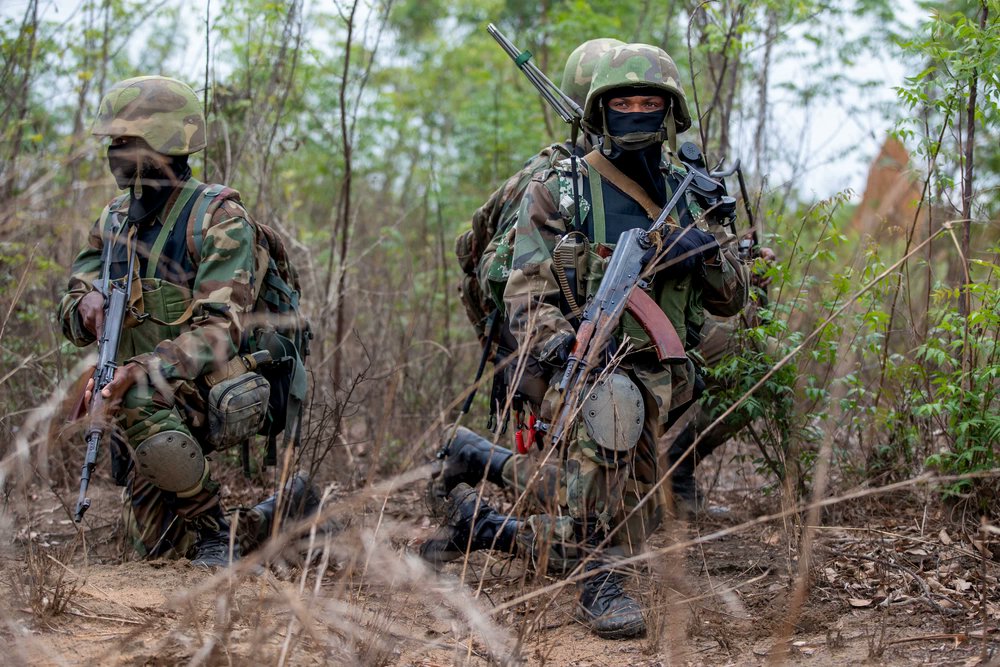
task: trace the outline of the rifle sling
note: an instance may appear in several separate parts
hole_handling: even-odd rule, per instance
[[[661,207],[657,206],[642,187],[620,170],[596,148],[582,159],[601,176],[628,196],[641,206],[651,220],[656,220],[661,211]],[[591,187],[592,195],[596,201],[598,188],[593,185]],[[595,211],[595,230],[597,223],[597,216]]]

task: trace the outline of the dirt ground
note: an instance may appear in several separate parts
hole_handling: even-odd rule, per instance
[[[153,665],[336,664],[397,665],[505,664],[586,666],[741,665],[785,664],[961,665],[1000,664],[1000,563],[985,532],[964,530],[933,501],[922,503],[910,493],[838,506],[816,527],[809,593],[799,613],[790,618],[797,559],[792,524],[775,521],[712,536],[780,508],[778,497],[763,494],[755,479],[731,475],[711,489],[712,504],[730,510],[688,523],[672,521],[649,544],[653,551],[686,542],[680,551],[652,556],[631,589],[646,607],[650,633],[636,641],[600,641],[575,619],[573,586],[550,590],[559,579],[523,571],[520,561],[490,559],[480,552],[436,575],[413,556],[414,547],[434,529],[424,513],[419,482],[387,494],[354,511],[350,526],[329,541],[303,577],[299,549],[271,559],[276,565],[213,574],[193,569],[183,562],[125,560],[116,514],[117,491],[103,483],[95,491],[86,559],[69,516],[52,490],[31,486],[20,504],[14,494],[9,498],[0,563],[0,628],[6,665]],[[791,635],[784,655],[779,637],[791,619]]]

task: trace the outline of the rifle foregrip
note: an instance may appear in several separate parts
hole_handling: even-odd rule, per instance
[[[637,288],[631,291],[626,309],[645,331],[656,349],[659,360],[668,363],[678,363],[685,362],[687,358],[683,345],[672,323],[655,302],[647,293]]]

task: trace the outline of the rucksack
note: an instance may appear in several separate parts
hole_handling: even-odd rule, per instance
[[[509,235],[513,228],[524,192],[535,173],[570,155],[569,149],[563,144],[552,144],[527,161],[521,170],[506,181],[474,215],[470,227],[456,238],[455,253],[463,273],[459,288],[461,301],[468,317],[481,341],[485,339],[488,318],[495,309],[503,313],[502,292],[510,265]],[[489,288],[484,291],[482,279],[488,280]]]
[[[256,291],[250,326],[245,328],[240,353],[245,354],[268,350],[273,361],[258,371],[272,386],[265,423],[259,434],[269,437],[264,465],[277,465],[276,440],[278,433],[285,433],[284,442],[298,444],[301,437],[302,406],[307,394],[307,382],[304,364],[312,334],[309,323],[300,310],[300,284],[298,270],[291,260],[280,236],[273,228],[255,220],[246,212],[246,218],[255,230]],[[210,223],[219,207],[229,200],[242,205],[239,193],[234,189],[218,184],[204,186],[187,220],[187,250],[196,266],[200,261],[206,223]],[[249,443],[243,443],[243,471],[249,475]],[[257,316],[265,324],[261,327],[252,326]]]

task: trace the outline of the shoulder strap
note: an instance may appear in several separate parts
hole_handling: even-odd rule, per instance
[[[193,178],[189,178],[182,187],[172,206],[150,251],[147,263],[145,278],[149,279],[154,278],[164,246],[179,218],[185,213],[189,213],[198,194],[206,186]]]
[[[587,162],[588,172],[590,184],[592,211],[592,217],[594,236],[593,240],[597,243],[607,243],[606,234],[606,223],[602,184],[602,177],[596,168],[589,162]]]
[[[214,209],[210,211],[214,202],[232,198],[239,198],[238,191],[220,184],[213,184],[205,187],[202,196],[193,213],[189,216],[187,238],[188,250],[193,262],[197,265],[200,261],[205,228],[208,217],[214,213]]]
[[[209,185],[199,184],[202,189],[200,199],[194,197],[190,198],[197,203],[195,209],[188,217],[187,246],[193,262],[196,264],[200,263],[202,242],[206,219],[213,215],[217,207],[212,203],[239,196],[237,191],[222,185],[216,184]],[[185,311],[176,319],[170,322],[164,322],[155,318],[149,318],[155,323],[165,326],[178,326],[191,319],[197,304],[193,298]]]
[[[661,210],[652,200],[642,187],[622,172],[596,148],[582,159],[604,178],[640,205],[644,209],[651,220],[656,220]]]

